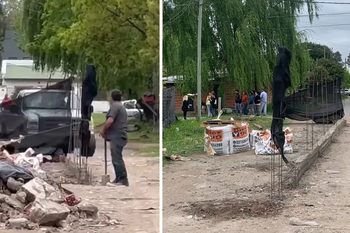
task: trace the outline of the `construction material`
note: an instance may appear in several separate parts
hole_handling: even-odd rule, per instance
[[[110,177],[111,176],[107,175],[107,142],[108,141],[104,140],[104,166],[105,170],[104,168],[105,173],[103,176],[102,174],[101,183],[104,187],[105,186],[110,182]]]
[[[211,147],[215,152],[215,154],[220,155],[225,155],[246,151],[250,149],[249,136],[249,124],[242,122],[236,122],[235,125],[228,125],[219,127],[215,126],[209,127],[211,126],[207,126],[204,133],[210,137],[210,141]],[[207,145],[208,137],[205,137],[205,144],[204,149],[206,152],[208,147]]]

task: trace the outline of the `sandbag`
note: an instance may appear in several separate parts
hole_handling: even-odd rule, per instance
[[[243,123],[239,125],[230,125],[219,127],[206,127],[205,133],[210,136],[211,140],[211,145],[217,155],[227,155],[250,150],[249,131],[249,124]],[[206,151],[206,147],[207,141],[205,141],[204,151]]]
[[[205,130],[205,133],[210,136],[211,140],[211,145],[217,155],[224,155],[231,154],[232,152],[232,135],[231,126],[215,127],[211,127],[207,126]],[[206,147],[207,141],[205,141],[205,150],[206,152]]]
[[[279,151],[271,139],[271,134],[270,130],[264,130],[266,131],[254,132],[255,136],[253,137],[258,137],[259,139],[255,141],[255,152],[256,155],[272,155],[277,154],[280,152]],[[288,127],[284,130],[285,134],[284,154],[289,154],[293,153],[293,149],[292,145],[293,135],[290,129]]]
[[[231,126],[232,128],[232,153],[237,153],[245,151],[247,151],[250,149],[249,134],[249,124],[247,123],[242,123],[242,125],[237,127],[238,126]]]

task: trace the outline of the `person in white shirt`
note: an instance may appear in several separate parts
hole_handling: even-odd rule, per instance
[[[260,97],[261,99],[261,104],[260,108],[262,113],[266,116],[267,112],[267,94],[263,88],[261,91]]]

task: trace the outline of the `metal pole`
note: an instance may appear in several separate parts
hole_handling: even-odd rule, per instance
[[[201,118],[201,91],[202,93],[201,86],[201,50],[202,30],[202,12],[203,0],[199,0],[199,6],[198,25],[198,32],[197,51],[197,110],[197,120],[200,120]]]

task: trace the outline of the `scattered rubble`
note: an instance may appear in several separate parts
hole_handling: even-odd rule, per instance
[[[175,161],[187,161],[191,159],[187,158],[186,158],[179,155],[178,154],[174,155],[167,155],[166,150],[166,148],[163,148],[163,157],[168,160]]]
[[[42,232],[54,232],[51,230],[60,228],[67,232],[76,229],[103,227],[111,225],[118,225],[121,223],[116,220],[111,220],[108,216],[98,213],[98,208],[94,205],[83,203],[81,199],[68,190],[63,188],[60,184],[48,179],[45,171],[41,170],[40,166],[43,162],[43,155],[38,155],[33,157],[34,152],[30,147],[25,153],[13,154],[10,155],[6,150],[0,151],[0,231],[5,228],[10,229],[21,229],[34,230],[40,228]]]
[[[319,226],[319,224],[317,222],[313,221],[303,221],[298,218],[294,217],[290,218],[289,221],[290,225],[297,226]]]

